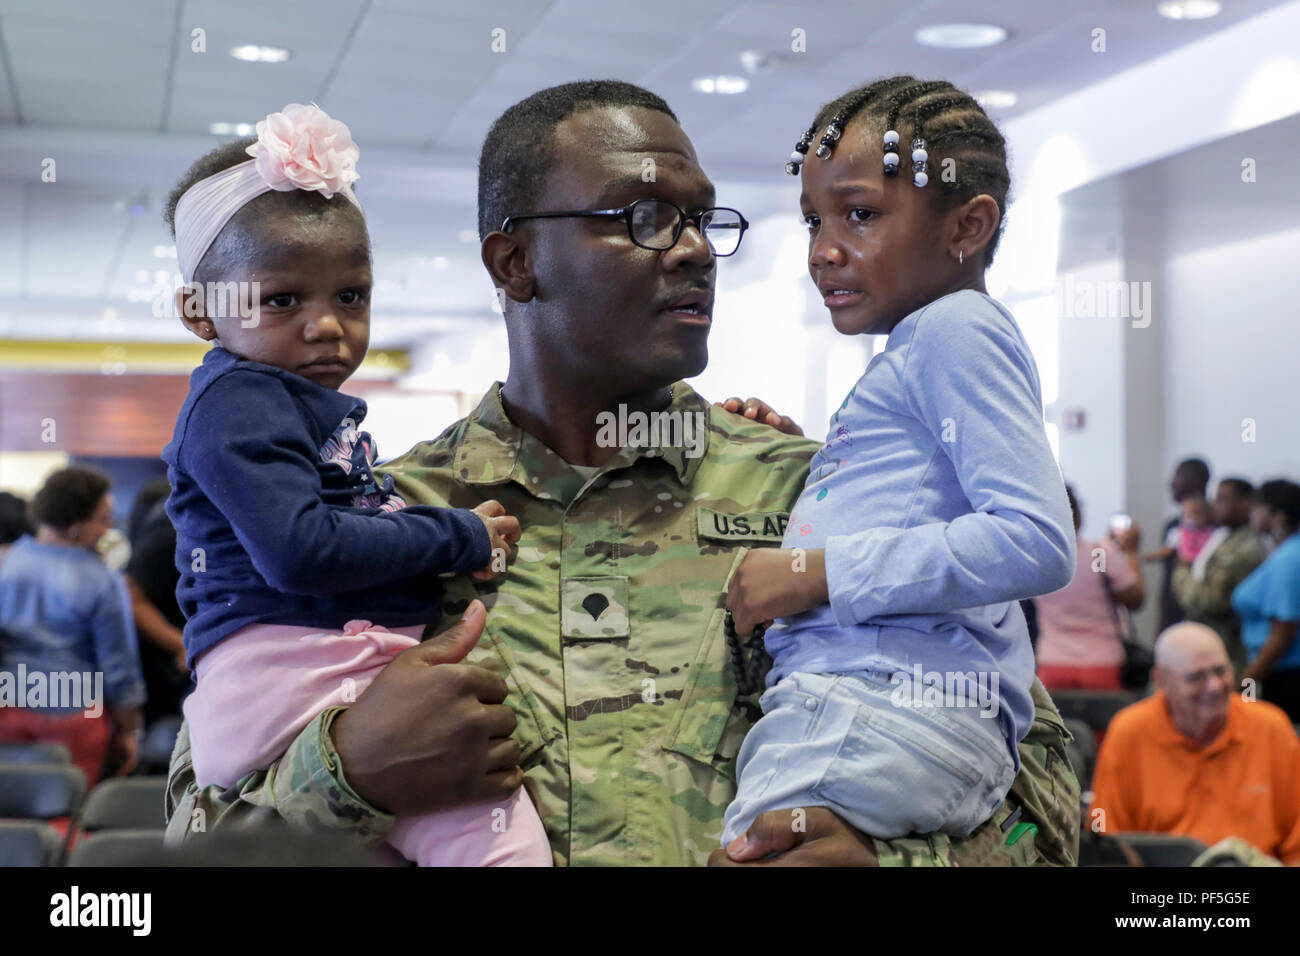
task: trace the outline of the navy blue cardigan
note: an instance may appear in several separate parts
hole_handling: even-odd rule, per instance
[[[179,415],[172,441],[162,451],[173,490],[165,508],[177,531],[178,603],[187,620],[183,637],[189,661],[236,630],[256,622],[339,629],[350,619],[365,619],[391,628],[432,622],[440,618],[438,572],[467,572],[488,566],[491,541],[481,520],[469,510],[407,505],[393,490],[392,476],[376,481],[374,440],[357,428],[366,414],[366,403],[280,368],[245,360],[215,345],[191,376],[189,393]]]

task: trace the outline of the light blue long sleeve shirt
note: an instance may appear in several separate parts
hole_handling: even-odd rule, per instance
[[[769,686],[790,672],[838,673],[879,668],[907,673],[996,675],[997,712],[1010,741],[1022,740],[1033,721],[1034,656],[1018,600],[1055,591],[1069,583],[1075,568],[1075,536],[1063,480],[1045,434],[1039,377],[1030,351],[1010,312],[986,294],[967,289],[941,298],[902,319],[833,417],[826,443],[816,455],[783,540],[783,548],[824,549],[830,603],[773,624],[765,639],[774,660]]]
[[[51,675],[65,673],[102,674],[103,705],[110,708],[133,708],[144,704],[145,692],[131,602],[125,581],[87,549],[47,544],[25,535],[12,544],[0,568],[0,667],[18,681],[19,665],[24,665],[28,674],[41,672],[52,687],[57,682]],[[44,708],[51,713],[70,713],[86,707],[59,706],[51,701]]]

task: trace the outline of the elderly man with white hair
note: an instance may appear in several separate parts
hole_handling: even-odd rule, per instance
[[[1098,757],[1089,822],[1107,834],[1138,831],[1188,835],[1210,845],[1235,836],[1289,865],[1300,865],[1300,740],[1282,709],[1233,690],[1233,672],[1223,643],[1217,632],[1202,624],[1182,623],[1166,629],[1156,641],[1153,677],[1158,692],[1116,713],[1107,730]]]

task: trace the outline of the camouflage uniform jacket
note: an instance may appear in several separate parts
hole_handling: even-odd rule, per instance
[[[778,547],[816,445],[710,406],[684,383],[676,384],[668,411],[707,422],[706,447],[623,447],[589,480],[505,417],[497,384],[469,417],[385,466],[406,501],[468,508],[493,497],[521,521],[522,538],[508,572],[491,583],[445,577],[443,628],[452,625],[475,595],[490,609],[484,637],[467,660],[501,674],[509,688],[529,791],[545,824],[557,863],[576,865],[701,865],[718,845],[723,812],[735,793],[734,767],[743,736],[760,714],[756,695],[739,696],[723,631],[725,584],[749,546]],[[1079,787],[1065,756],[1066,732],[1050,699],[1036,682],[1037,720],[1020,749],[1024,766],[1011,801],[965,841],[936,835],[876,843],[883,865],[1074,864],[1078,841]],[[250,775],[229,792],[194,787],[185,732],[178,740],[167,797],[173,843],[198,829],[272,812],[304,825],[326,826],[376,840],[386,833],[393,819],[365,803],[347,786],[329,738],[333,709],[314,719],[273,767]],[[1009,848],[1005,843],[1019,821],[1038,826]]]
[[[1206,561],[1204,577],[1199,580],[1193,577],[1189,565],[1179,565],[1173,577],[1173,586],[1176,597],[1188,620],[1205,624],[1213,628],[1223,640],[1235,669],[1240,672],[1245,664],[1247,655],[1240,637],[1240,619],[1231,606],[1231,597],[1234,589],[1262,563],[1268,554],[1259,535],[1248,525],[1237,529],[1222,541]]]

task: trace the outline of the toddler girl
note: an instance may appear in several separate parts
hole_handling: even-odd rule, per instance
[[[316,107],[291,104],[257,124],[257,138],[221,147],[199,160],[172,194],[168,212],[186,285],[176,296],[184,325],[213,346],[192,375],[173,438],[163,451],[173,490],[166,509],[177,530],[178,600],[187,618],[183,640],[198,686],[184,704],[198,784],[228,786],[278,758],[297,734],[322,710],[349,703],[440,614],[438,573],[455,572],[490,577],[519,533],[518,522],[493,500],[469,510],[406,505],[390,476],[375,475],[377,448],[361,426],[366,402],[338,391],[366,354],[369,340],[370,242],[363,214],[351,188],[358,153],[347,128]],[[389,841],[408,858],[424,865],[551,865],[551,853],[537,812],[521,789],[503,806],[480,806],[398,820]]]

